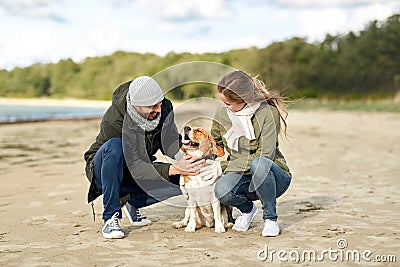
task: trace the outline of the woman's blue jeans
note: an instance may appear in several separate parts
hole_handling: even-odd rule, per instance
[[[136,208],[141,208],[158,202],[160,201],[150,196],[144,191],[140,187],[133,179],[125,162],[124,158],[122,142],[121,138],[112,138],[102,145],[94,157],[94,180],[96,187],[102,190],[104,211],[102,217],[104,221],[109,220],[115,212],[119,212],[119,219],[122,216],[120,202],[120,197],[130,194],[128,201],[130,204]]]
[[[256,157],[250,164],[251,177],[242,175],[241,173],[236,173],[230,172],[223,175],[217,182],[215,188],[215,194],[222,204],[236,207],[242,212],[247,213],[251,212],[253,205],[253,201],[260,200],[263,208],[263,219],[277,220],[276,203],[276,199],[284,193],[288,188],[292,179],[285,171],[272,161],[270,159],[263,157]]]

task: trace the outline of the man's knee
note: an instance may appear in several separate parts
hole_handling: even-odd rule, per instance
[[[115,159],[123,159],[123,153],[122,140],[119,138],[112,138],[107,141],[107,142],[103,144],[105,153],[106,153],[108,157],[111,157]]]

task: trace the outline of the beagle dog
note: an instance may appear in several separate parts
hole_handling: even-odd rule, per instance
[[[231,209],[220,204],[219,200],[215,197],[214,188],[216,179],[211,179],[205,182],[199,174],[195,176],[181,176],[180,184],[181,190],[187,201],[188,205],[185,211],[185,216],[181,221],[172,223],[172,226],[177,229],[185,227],[185,232],[195,232],[196,228],[204,226],[215,228],[215,232],[219,233],[226,232],[225,227],[230,228],[233,224],[232,213]],[[195,156],[201,159],[206,159],[206,164],[213,164],[215,159],[224,155],[224,149],[217,145],[212,136],[204,129],[200,127],[191,128],[185,125],[181,150],[188,155]]]

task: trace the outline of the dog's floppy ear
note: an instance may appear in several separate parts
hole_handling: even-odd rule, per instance
[[[223,148],[217,145],[214,138],[209,134],[208,137],[208,139],[212,142],[213,146],[213,153],[217,155],[219,157],[225,156],[224,155],[225,153]]]
[[[220,157],[224,156],[225,153],[223,148],[219,146],[214,143],[215,144],[215,148],[214,150],[216,151],[214,151],[217,156]]]
[[[213,153],[213,145],[212,141],[208,139],[203,139],[199,144],[199,149],[202,153],[203,151],[203,156],[206,156],[212,153]]]

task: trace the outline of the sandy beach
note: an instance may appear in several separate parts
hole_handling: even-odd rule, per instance
[[[142,228],[130,226],[126,217],[121,222],[126,238],[119,240],[105,240],[101,234],[102,198],[95,201],[96,219],[94,223],[91,206],[85,202],[89,184],[84,174],[83,154],[97,135],[100,119],[57,121],[0,125],[0,266],[174,266],[292,266],[297,259],[300,266],[318,265],[323,266],[398,266],[400,259],[400,141],[400,114],[390,113],[327,111],[301,111],[295,110],[290,112],[288,120],[290,138],[281,140],[281,147],[293,174],[292,184],[286,194],[278,199],[278,215],[282,233],[276,238],[261,237],[263,223],[260,211],[246,234],[229,231],[217,235],[213,229],[203,228],[193,233],[186,233],[181,229],[174,229],[170,223],[182,219],[184,200],[180,196],[168,201],[177,205],[159,203],[142,210],[154,223]],[[199,115],[199,107],[192,104],[175,112],[178,126]],[[312,259],[300,259],[304,251],[314,251],[316,257]],[[360,255],[359,262],[354,254]]]

